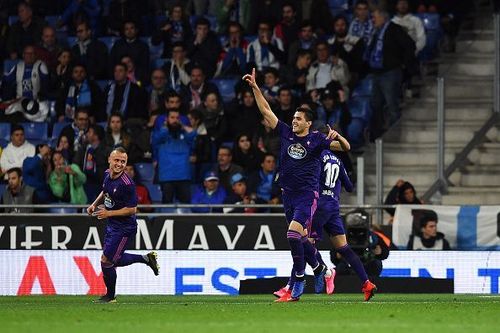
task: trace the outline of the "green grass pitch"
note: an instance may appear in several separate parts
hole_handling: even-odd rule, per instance
[[[169,332],[192,333],[206,332],[229,333],[250,332],[305,332],[309,333],[326,332],[408,333],[455,332],[500,332],[500,296],[407,294],[378,294],[369,302],[362,302],[362,294],[341,294],[332,296],[320,295],[304,295],[298,303],[273,303],[273,296],[265,295],[229,296],[118,296],[117,304],[93,304],[95,297],[81,296],[56,296],[0,297],[0,332],[38,332],[93,332],[124,333]]]

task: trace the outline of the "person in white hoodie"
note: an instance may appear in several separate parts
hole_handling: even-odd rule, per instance
[[[11,141],[3,151],[0,159],[0,163],[1,173],[6,176],[6,172],[12,168],[17,167],[22,169],[23,162],[26,157],[31,157],[35,155],[35,146],[27,141],[25,139],[24,132],[24,128],[19,125],[13,125],[11,128]]]
[[[418,17],[414,15],[409,12],[409,4],[408,0],[398,0],[396,4],[396,14],[391,21],[401,26],[406,30],[410,37],[414,40],[416,48],[415,54],[418,54],[424,47],[426,43],[426,36],[424,27],[422,21]]]

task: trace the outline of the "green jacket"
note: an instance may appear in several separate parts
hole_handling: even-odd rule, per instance
[[[59,171],[54,170],[50,173],[49,180],[49,185],[55,197],[62,199],[67,186],[68,186],[68,181],[69,179],[70,193],[70,204],[87,204],[87,197],[83,186],[86,181],[86,176],[76,164],[71,164],[70,167],[75,173],[75,175],[68,175],[64,173],[61,174]]]

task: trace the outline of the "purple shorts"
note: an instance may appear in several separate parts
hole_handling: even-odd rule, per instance
[[[103,253],[109,261],[115,264],[117,263],[125,251],[129,242],[134,239],[136,233],[136,229],[128,230],[122,230],[108,225],[106,229],[105,239],[104,240]]]
[[[318,241],[322,239],[323,231],[324,229],[329,236],[334,236],[341,235],[345,234],[345,231],[342,218],[339,211],[337,205],[335,208],[327,204],[324,204],[320,201],[318,208],[313,218],[312,230],[311,237]]]
[[[312,223],[312,217],[316,211],[318,198],[318,192],[316,191],[292,192],[284,190],[282,197],[284,208],[286,218],[288,223],[295,221],[301,224],[310,234]]]

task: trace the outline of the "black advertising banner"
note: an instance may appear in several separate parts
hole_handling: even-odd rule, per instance
[[[167,215],[153,218],[141,217],[137,218],[138,226],[136,237],[129,245],[129,249],[146,250],[156,249],[171,250],[288,250],[289,246],[286,237],[287,226],[284,217],[255,215],[244,216],[180,215]],[[2,215],[0,225],[0,250],[15,249],[33,249],[48,250],[52,249],[85,250],[100,250],[104,241],[105,223],[87,216],[26,216]],[[322,242],[321,248],[328,249],[328,242]]]

